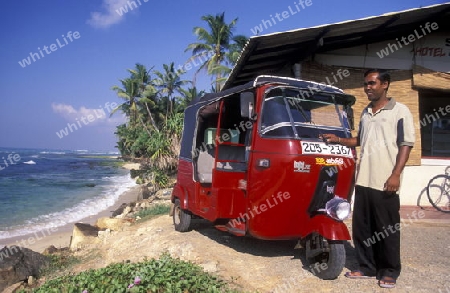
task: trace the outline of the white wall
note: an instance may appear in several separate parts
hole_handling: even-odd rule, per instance
[[[416,206],[419,202],[420,206],[431,206],[428,200],[426,188],[430,179],[439,174],[444,174],[446,167],[450,165],[450,160],[440,160],[440,162],[432,162],[433,165],[428,165],[424,162],[422,162],[422,166],[406,166],[404,170],[401,184],[400,195],[400,199],[401,205],[411,205]]]

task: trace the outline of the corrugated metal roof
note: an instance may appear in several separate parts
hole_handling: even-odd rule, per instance
[[[412,29],[416,29],[427,22],[438,22],[439,28],[450,27],[450,2],[421,8],[388,13],[382,15],[330,24],[326,24],[308,28],[304,28],[283,32],[251,37],[247,43],[237,63],[230,74],[223,88],[224,89],[243,84],[262,74],[272,74],[279,71],[287,65],[302,61],[313,54],[339,49],[374,43],[410,34]]]

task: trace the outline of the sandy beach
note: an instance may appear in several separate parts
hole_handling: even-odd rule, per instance
[[[135,169],[138,170],[140,169],[140,164],[138,163],[126,163],[122,165],[122,168],[129,170]]]
[[[61,227],[48,229],[47,229],[30,234],[11,238],[3,240],[2,241],[6,246],[16,245],[30,249],[34,251],[42,253],[46,248],[52,245],[58,248],[68,247],[70,244],[74,223],[69,223]],[[124,203],[129,203],[138,200],[141,193],[141,187],[137,185],[128,190],[119,196],[119,197],[115,204],[109,208],[89,217],[88,217],[76,222],[79,223],[95,224],[98,219],[102,217],[110,217],[114,211],[120,207]],[[135,169],[139,168],[139,164],[125,164],[123,167],[127,169]]]

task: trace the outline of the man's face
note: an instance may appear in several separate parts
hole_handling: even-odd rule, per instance
[[[377,101],[385,95],[385,92],[388,86],[388,82],[381,83],[381,82],[378,78],[378,73],[370,73],[365,77],[364,84],[364,90],[367,96],[370,101]]]

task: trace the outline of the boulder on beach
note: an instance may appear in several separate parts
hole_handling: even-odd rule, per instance
[[[108,229],[112,231],[119,231],[123,230],[123,227],[131,225],[130,221],[125,219],[118,218],[114,218],[102,217],[97,220],[95,226],[100,230],[104,230]]]
[[[38,276],[40,270],[49,264],[49,259],[43,255],[27,248],[16,246],[4,246],[0,251],[0,293],[9,286],[26,280],[31,276],[35,277]]]
[[[96,227],[92,226],[88,224],[80,223],[75,223],[74,226],[71,239],[69,248],[71,251],[75,251],[83,247],[84,246],[97,243],[99,241],[97,237],[99,229]]]
[[[141,191],[138,197],[138,200],[142,200],[150,198],[153,194],[147,185],[143,184],[142,186],[141,184]]]
[[[49,255],[63,252],[68,250],[70,248],[68,247],[62,247],[58,248],[53,245],[51,245],[44,249],[45,250],[41,253],[44,255]]]
[[[124,211],[127,206],[128,208],[128,204],[126,203],[122,203],[120,207],[119,207],[114,211],[112,213],[112,217],[115,217],[122,214]]]
[[[164,188],[166,189],[161,189],[156,192],[155,194],[155,198],[161,200],[170,200],[172,194],[173,188]]]

